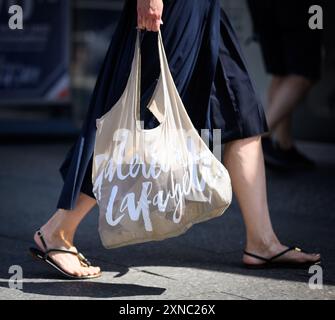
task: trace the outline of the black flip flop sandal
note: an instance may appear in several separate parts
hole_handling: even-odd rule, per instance
[[[249,269],[258,269],[279,268],[285,268],[304,269],[308,268],[313,265],[320,265],[321,263],[321,259],[315,262],[307,262],[303,263],[295,262],[276,262],[275,260],[290,251],[296,251],[306,253],[308,253],[297,247],[293,246],[274,256],[270,258],[265,258],[246,251],[244,251],[244,254],[262,261],[264,261],[264,263],[260,264],[257,265],[244,263],[243,266]]]
[[[37,233],[41,241],[44,248],[45,248],[45,252],[39,249],[35,248],[30,248],[29,250],[34,259],[45,262],[52,267],[58,271],[67,278],[81,280],[97,278],[101,276],[101,272],[95,275],[81,276],[76,276],[71,274],[67,272],[58,265],[53,259],[49,257],[49,254],[53,252],[59,252],[72,254],[77,256],[82,266],[87,267],[92,266],[89,260],[85,258],[83,254],[76,252],[60,248],[54,248],[48,249],[42,233],[39,229]]]

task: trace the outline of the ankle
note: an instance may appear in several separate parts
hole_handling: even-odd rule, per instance
[[[46,238],[50,241],[60,243],[58,242],[68,243],[72,245],[76,229],[74,224],[67,218],[69,218],[68,213],[64,210],[60,209],[55,212],[55,214],[40,228]],[[70,227],[73,226],[73,228]]]
[[[275,235],[270,235],[272,236],[262,237],[256,237],[258,238],[252,237],[248,237],[247,240],[246,247],[246,251],[251,252],[257,253],[268,252],[276,251],[277,248],[281,246],[281,244]]]
[[[290,150],[294,145],[293,140],[289,139],[276,139],[276,142],[280,149],[285,150],[283,151]]]
[[[61,228],[55,228],[54,226],[50,225],[48,223],[42,227],[41,230],[46,241],[46,242],[57,246],[61,246],[72,247],[73,245],[73,239],[74,237],[72,233],[68,232]]]

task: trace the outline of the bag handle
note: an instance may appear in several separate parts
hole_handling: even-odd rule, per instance
[[[135,48],[135,55],[134,59],[135,71],[135,108],[134,112],[135,120],[136,121],[141,118],[140,117],[140,111],[141,91],[141,51],[140,46],[141,46],[140,42],[141,30],[137,27],[137,32]]]
[[[135,99],[136,99],[134,112],[135,120],[137,122],[140,117],[140,113],[141,91],[141,45],[140,43],[141,29],[137,28],[137,32],[135,48],[134,66],[135,68]],[[161,32],[159,29],[158,34],[158,47],[160,67],[161,76],[164,90],[166,90],[167,86],[166,81],[166,73],[167,71],[166,66],[168,66],[166,57]],[[166,117],[166,111],[165,114]]]

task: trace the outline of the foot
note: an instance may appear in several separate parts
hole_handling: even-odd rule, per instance
[[[311,169],[315,167],[315,163],[303,154],[294,146],[288,149],[284,149],[277,143],[272,141],[271,138],[263,138],[262,141],[263,151],[264,155],[265,163],[269,166],[276,169],[290,170],[295,169]]]
[[[88,266],[83,266],[77,256],[69,253],[52,252],[48,256],[59,266],[65,271],[70,274],[77,277],[86,276],[92,276],[97,275],[101,273],[100,267]],[[71,244],[63,240],[62,237],[48,233],[42,226],[41,231],[43,234],[45,242],[47,248],[63,248],[74,252],[78,252],[76,248]],[[34,240],[39,249],[45,252],[45,249],[42,242],[36,231],[34,236]]]
[[[306,253],[298,251],[293,250],[286,253],[282,256],[274,260],[279,263],[298,264],[304,264],[311,263],[311,264],[319,262],[321,258],[320,254],[311,253]],[[255,255],[269,259],[289,248],[278,243],[270,245],[260,248],[255,247],[251,246],[246,248],[247,252],[255,254]],[[243,263],[249,265],[256,266],[264,264],[264,261],[244,254],[243,257]]]

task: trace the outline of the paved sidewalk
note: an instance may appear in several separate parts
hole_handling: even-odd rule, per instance
[[[251,271],[243,269],[240,264],[244,241],[244,229],[240,213],[235,200],[229,210],[221,217],[196,226],[180,237],[159,242],[131,246],[107,251],[101,246],[97,230],[97,209],[82,223],[76,239],[77,246],[94,262],[102,266],[104,273],[103,278],[82,282],[66,281],[58,277],[54,272],[38,262],[33,261],[27,253],[27,249],[32,243],[32,234],[54,211],[61,186],[61,179],[57,170],[70,144],[41,143],[24,145],[12,144],[0,145],[0,197],[1,201],[0,218],[0,299],[178,299],[335,299],[335,243],[334,239],[335,219],[335,146],[323,144],[301,144],[303,150],[318,162],[319,168],[311,172],[279,173],[268,171],[269,200],[273,222],[276,230],[283,242],[301,246],[309,250],[322,252],[324,260],[323,276],[324,286],[322,290],[311,290],[308,286],[309,275],[307,271],[297,270],[283,270]],[[10,265],[20,265],[23,269],[24,283],[21,291],[8,288],[9,270]]]

